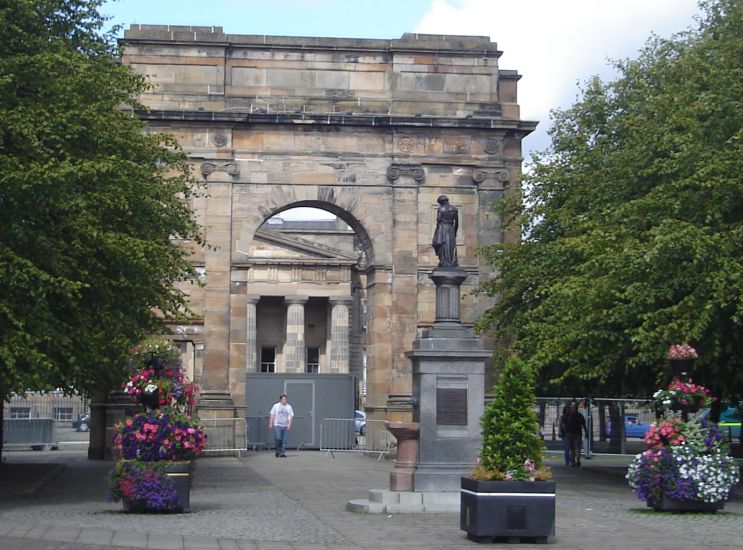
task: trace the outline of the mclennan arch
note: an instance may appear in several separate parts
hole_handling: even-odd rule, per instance
[[[435,320],[435,290],[427,275],[438,264],[431,243],[439,194],[445,194],[461,213],[456,255],[467,274],[460,317],[471,324],[489,304],[469,294],[489,272],[476,253],[478,247],[507,238],[490,206],[518,185],[521,166],[521,141],[536,125],[520,119],[516,93],[517,72],[498,68],[499,49],[486,37],[406,34],[398,40],[374,40],[228,35],[216,27],[133,26],[125,32],[123,61],[146,75],[153,86],[141,99],[151,110],[140,114],[154,130],[173,132],[188,153],[196,173],[206,184],[208,193],[192,202],[209,247],[193,249],[193,260],[204,277],[204,287],[187,287],[196,320],[187,330],[194,354],[194,372],[203,389],[201,407],[216,414],[240,414],[245,405],[245,372],[316,370],[321,373],[351,372],[358,375],[366,365],[366,407],[373,417],[406,420],[410,411],[411,365],[405,355],[419,331]],[[271,225],[273,216],[295,206],[312,206],[332,212],[343,222],[328,228]]]

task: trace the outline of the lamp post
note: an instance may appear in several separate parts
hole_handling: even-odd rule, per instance
[[[694,359],[690,358],[684,359],[669,359],[669,364],[673,378],[678,378],[684,380],[691,377],[694,364]]]

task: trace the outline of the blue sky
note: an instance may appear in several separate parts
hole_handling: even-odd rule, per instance
[[[609,80],[614,75],[606,60],[634,57],[652,32],[664,37],[692,26],[694,14],[698,13],[696,0],[313,0],[108,0],[100,11],[113,17],[111,24],[161,24],[222,26],[226,33],[397,39],[405,32],[482,35],[489,36],[504,53],[500,61],[501,68],[518,70],[523,76],[519,84],[519,98],[524,119],[539,121],[538,130],[524,140],[524,154],[544,149],[548,144],[549,111],[554,108],[567,108],[574,102],[578,93],[578,84],[596,73]]]

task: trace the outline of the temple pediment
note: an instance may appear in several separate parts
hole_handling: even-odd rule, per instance
[[[356,262],[358,258],[353,252],[345,251],[337,247],[324,243],[318,238],[310,239],[296,235],[269,229],[258,229],[249,249],[249,261],[256,261],[261,263],[275,261],[282,264],[287,260],[293,261],[314,260],[311,264],[326,261],[335,263],[339,260],[344,263],[351,261]]]

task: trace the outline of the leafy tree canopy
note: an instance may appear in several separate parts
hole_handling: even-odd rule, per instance
[[[550,147],[536,158],[524,181],[523,191],[495,208],[524,236],[520,242],[494,246],[484,252],[500,275],[483,286],[498,302],[480,321],[481,330],[493,329],[507,352],[514,348],[540,369],[542,391],[618,395],[648,395],[663,376],[669,345],[689,341],[700,353],[694,378],[731,397],[743,394],[743,116],[743,0],[710,0],[704,1],[698,27],[667,39],[652,37],[636,59],[618,62],[619,78],[607,84],[594,77],[585,86],[578,102],[567,110],[554,112]]]
[[[0,394],[59,387],[90,391],[106,387],[119,378],[128,350],[148,332],[162,330],[160,316],[173,317],[184,311],[184,298],[172,283],[193,276],[186,252],[173,243],[173,238],[200,240],[187,200],[197,191],[183,154],[170,137],[152,133],[131,113],[142,107],[136,99],[146,86],[144,78],[120,64],[113,34],[102,32],[105,20],[98,12],[101,0],[17,0],[0,3],[0,178]]]

